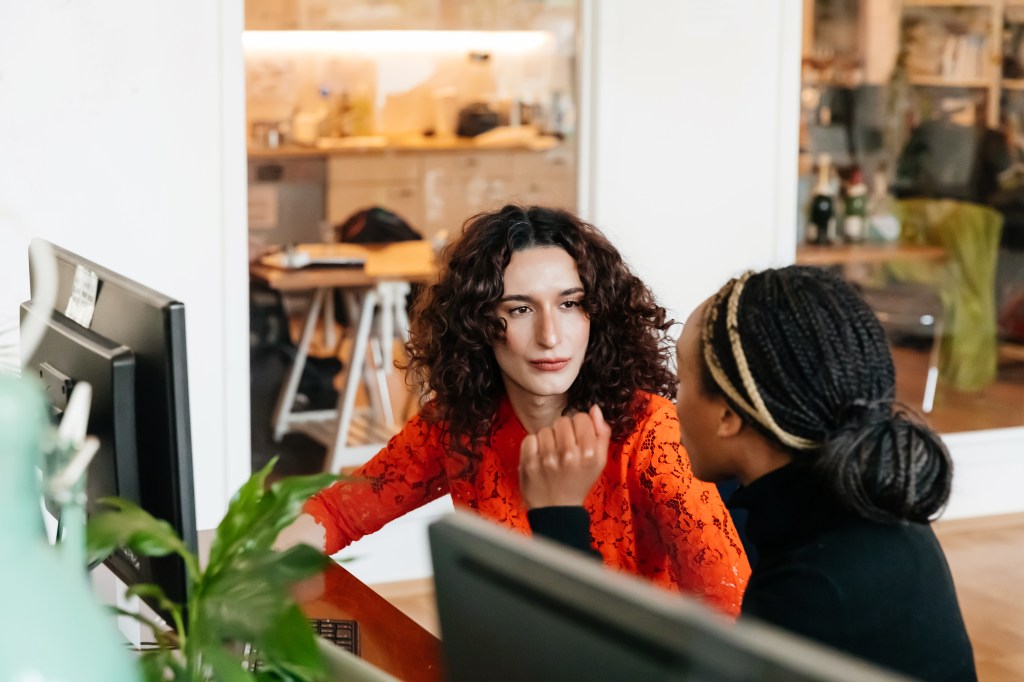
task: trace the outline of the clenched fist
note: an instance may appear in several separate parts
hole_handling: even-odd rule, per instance
[[[611,431],[599,407],[594,405],[588,413],[578,413],[570,417],[560,417],[554,424],[526,437],[521,444],[519,470],[521,490],[527,507],[531,509],[550,506],[580,506],[605,466],[611,435]]]

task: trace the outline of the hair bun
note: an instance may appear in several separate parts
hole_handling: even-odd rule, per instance
[[[905,520],[924,522],[942,509],[948,499],[952,476],[952,461],[944,444],[933,430],[906,411],[893,408],[892,401],[877,401],[873,403],[850,404],[849,419],[826,439],[816,466],[824,474],[837,496],[851,510],[866,518],[886,522]]]

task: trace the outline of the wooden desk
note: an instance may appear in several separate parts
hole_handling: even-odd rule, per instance
[[[361,658],[400,679],[412,682],[430,682],[442,680],[440,640],[419,625],[338,564],[332,562],[322,576],[301,583],[294,588],[293,593],[306,615],[312,618],[352,619],[358,621]]]
[[[949,257],[944,247],[929,245],[910,245],[893,243],[895,244],[851,244],[820,246],[816,245],[801,245],[797,248],[796,263],[801,265],[830,266],[873,264],[907,260],[941,262]]]
[[[295,358],[281,391],[272,417],[274,439],[279,441],[287,431],[302,430],[328,446],[325,468],[330,471],[363,463],[358,460],[360,448],[349,448],[347,443],[355,412],[355,399],[362,376],[385,433],[393,431],[394,421],[384,375],[391,364],[391,342],[396,328],[406,341],[408,337],[403,291],[396,284],[430,281],[437,274],[432,245],[424,240],[379,245],[331,244],[302,244],[295,248],[313,257],[346,256],[364,259],[364,266],[311,266],[289,269],[258,262],[250,266],[250,276],[281,292],[313,291],[311,304],[304,323]],[[293,412],[295,397],[321,310],[325,311],[328,345],[333,345],[333,291],[340,288],[349,311],[350,322],[357,323],[355,338],[344,360],[347,378],[336,409]],[[368,362],[375,316],[379,308],[381,312],[373,350],[378,360],[372,368]],[[376,381],[370,378],[376,372]]]
[[[397,678],[411,682],[432,682],[442,680],[441,657],[441,643],[439,639],[411,619],[340,565],[332,561],[322,574],[295,585],[291,593],[303,611],[309,618],[331,618],[356,620],[359,626],[360,658]],[[198,531],[198,550],[201,567],[205,568],[216,530]]]
[[[333,243],[296,245],[296,250],[317,257],[343,256],[364,259],[364,266],[311,266],[293,269],[272,266],[258,261],[250,264],[250,274],[276,290],[288,292],[321,288],[346,287],[368,287],[387,281],[423,282],[432,280],[437,272],[431,244],[425,241],[408,241],[388,244],[368,245]]]

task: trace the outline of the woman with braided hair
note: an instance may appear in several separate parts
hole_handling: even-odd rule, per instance
[[[685,451],[680,447],[678,421],[671,401],[676,379],[667,368],[672,349],[666,333],[671,324],[646,285],[629,270],[618,252],[597,229],[562,209],[510,206],[473,217],[444,254],[439,279],[419,296],[412,314],[409,369],[430,398],[385,448],[346,479],[311,498],[301,519],[283,534],[278,547],[305,540],[331,554],[398,517],[448,493],[457,508],[471,511],[511,529],[554,537],[577,536],[579,549],[599,555],[608,566],[644,577],[658,585],[695,595],[726,614],[737,615],[749,568],[742,545],[715,487],[694,478]],[[525,451],[526,469],[536,462],[535,436],[557,422],[560,443],[577,432],[593,436],[571,451],[570,475],[553,485],[520,485],[520,455]]]
[[[742,617],[752,616],[903,673],[925,680],[975,680],[973,656],[946,561],[929,523],[949,497],[952,472],[949,454],[935,433],[894,403],[894,366],[884,332],[873,313],[849,284],[822,269],[795,266],[749,274],[731,281],[689,316],[677,345],[678,385],[677,409],[683,442],[697,477],[708,482],[737,478],[743,484],[729,500],[729,508],[747,510],[747,534],[758,554],[742,603]],[[558,473],[551,469],[545,479],[552,485]]]
[[[760,554],[743,599],[742,612],[918,678],[928,680],[976,680],[972,653],[947,563],[929,523],[948,500],[952,475],[951,457],[935,432],[894,403],[895,380],[891,352],[878,319],[849,284],[822,269],[795,266],[745,275],[730,282],[690,315],[677,346],[681,432],[696,475],[706,481],[737,477],[743,485],[730,499],[728,506],[748,511],[747,533]]]

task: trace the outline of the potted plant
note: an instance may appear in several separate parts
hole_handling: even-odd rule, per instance
[[[285,478],[267,486],[266,481],[276,458],[242,485],[231,501],[226,514],[217,527],[205,569],[167,522],[156,519],[131,502],[114,497],[103,501],[112,509],[93,516],[87,527],[87,548],[90,562],[101,561],[118,547],[125,547],[138,554],[153,557],[178,554],[185,562],[190,588],[187,605],[172,602],[156,584],[132,585],[127,594],[153,598],[174,622],[170,632],[136,613],[121,612],[151,626],[157,638],[157,648],[141,654],[141,664],[146,680],[204,681],[209,680],[324,680],[328,673],[320,648],[306,618],[288,592],[291,585],[322,570],[331,559],[305,544],[278,553],[271,548],[279,532],[297,518],[307,497],[340,478],[329,474]],[[253,673],[243,669],[243,643],[258,648],[262,662],[259,672]]]

